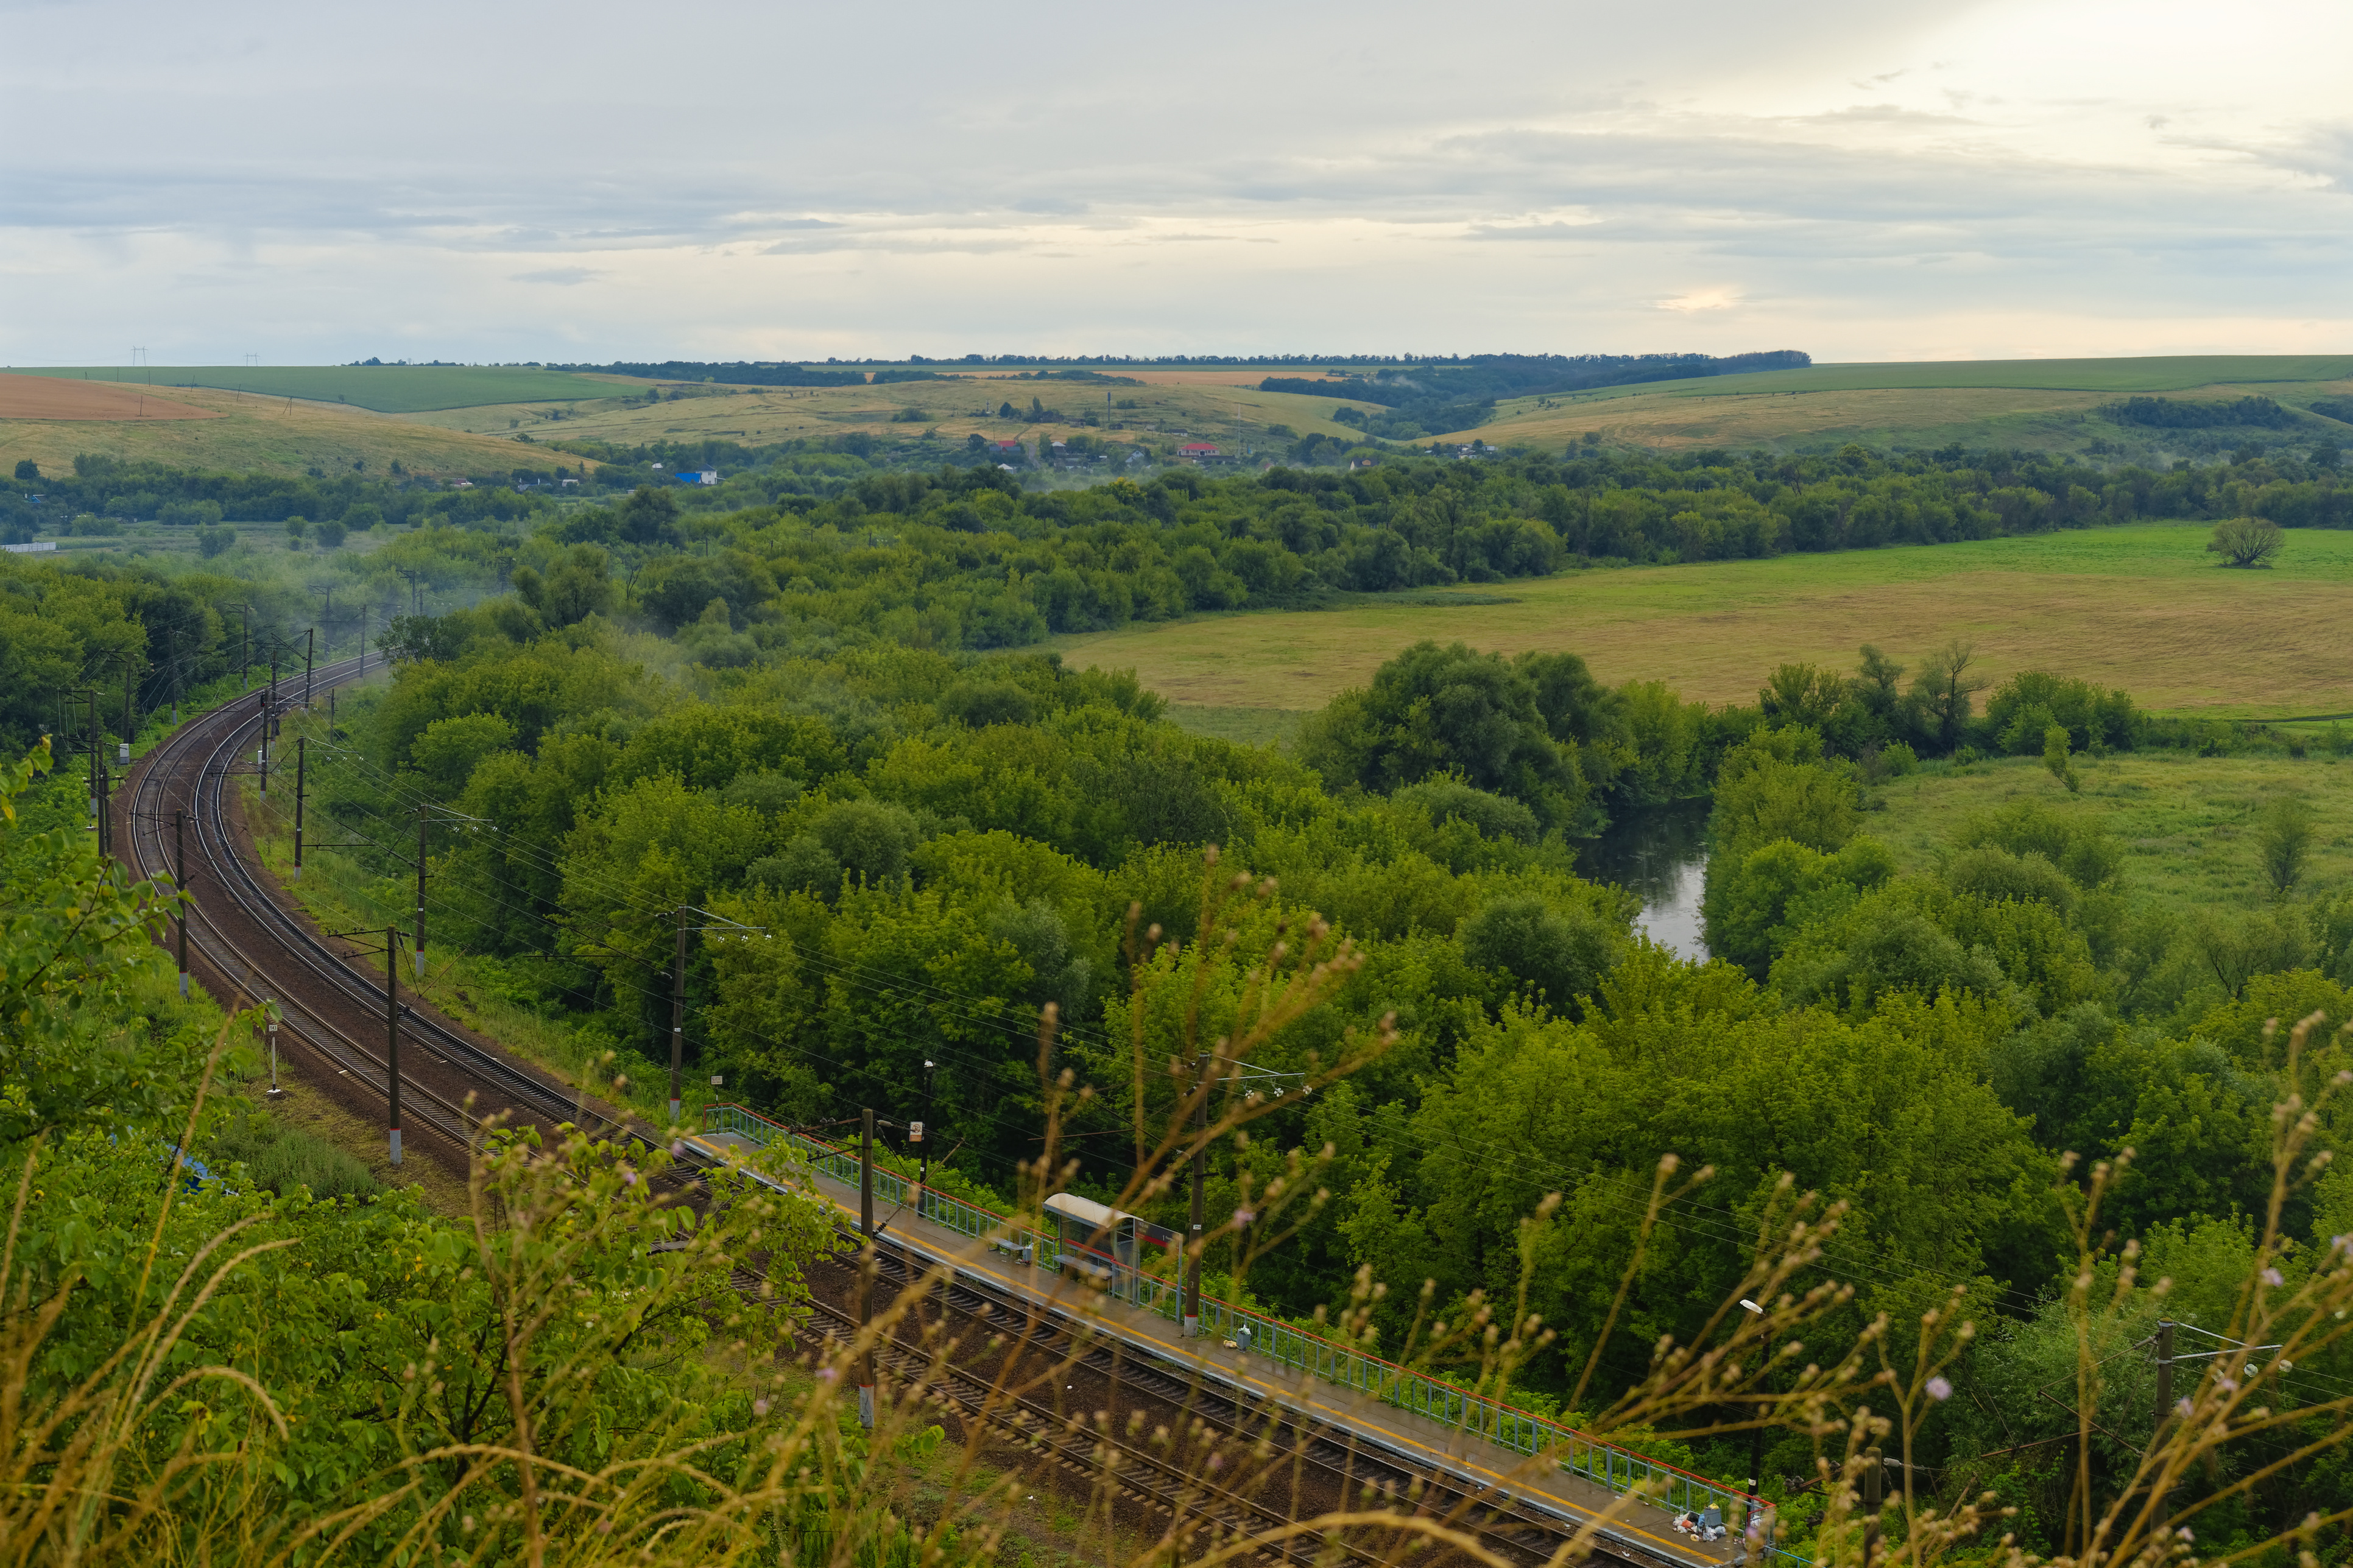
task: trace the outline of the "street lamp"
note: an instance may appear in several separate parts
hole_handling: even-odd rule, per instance
[[[1764,1437],[1764,1410],[1760,1407],[1757,1425],[1753,1430],[1747,1489],[1751,1496],[1749,1526],[1757,1527],[1761,1516],[1761,1469]],[[1745,1297],[1739,1300],[1740,1307],[1758,1319],[1764,1327],[1764,1357],[1758,1383],[1759,1393],[1763,1393],[1772,1367],[1771,1326],[1765,1307]]]
[[[909,1131],[909,1141],[918,1146],[919,1161],[919,1173],[916,1190],[916,1202],[918,1215],[922,1213],[923,1195],[927,1186],[929,1142],[926,1134],[931,1114],[935,1062],[926,1058],[923,1064],[924,1075],[923,1117],[913,1121]]]

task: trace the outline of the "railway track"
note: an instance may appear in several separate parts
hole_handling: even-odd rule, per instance
[[[1328,1429],[1302,1426],[1284,1409],[1250,1401],[1140,1356],[1117,1342],[1076,1332],[1024,1303],[958,1277],[934,1279],[886,1244],[876,1251],[876,1288],[894,1297],[915,1286],[976,1331],[957,1336],[905,1313],[891,1344],[877,1352],[878,1366],[910,1392],[984,1424],[1062,1471],[1108,1482],[1128,1500],[1226,1539],[1250,1539],[1267,1562],[1320,1562],[1333,1541],[1318,1536],[1264,1539],[1299,1517],[1351,1508],[1385,1507],[1449,1524],[1504,1559],[1535,1567],[1551,1562],[1578,1533],[1572,1522],[1475,1489]],[[1061,1387],[1066,1377],[1083,1372],[1126,1394],[1108,1420],[1091,1421],[1056,1405],[1012,1394],[972,1367],[976,1341],[1001,1347],[995,1356],[1030,1357],[1023,1374]],[[1146,1413],[1146,1425],[1177,1434],[1207,1427],[1225,1454],[1246,1457],[1233,1485],[1219,1486],[1206,1477],[1200,1452],[1144,1439],[1124,1423],[1136,1410]],[[1588,1542],[1593,1556],[1639,1568],[1665,1568],[1672,1562],[1605,1530]],[[813,1290],[818,1331],[836,1344],[847,1343],[855,1321],[841,1305]],[[1363,1563],[1394,1563],[1404,1542],[1394,1529],[1380,1528],[1388,1540],[1338,1540],[1336,1544]],[[1282,1507],[1254,1494],[1271,1488],[1286,1491]]]
[[[189,970],[224,1001],[274,1001],[289,1045],[377,1106],[388,1100],[384,976],[363,970],[266,884],[239,847],[231,783],[269,719],[258,692],[190,721],[142,760],[128,792],[126,862],[135,877],[185,885],[194,897],[186,917]],[[928,1287],[944,1310],[1059,1373],[1085,1373],[1126,1392],[1124,1412],[1147,1408],[1174,1434],[1206,1428],[1244,1456],[1271,1442],[1293,1479],[1294,1504],[1307,1496],[1334,1510],[1371,1498],[1456,1525],[1509,1561],[1545,1564],[1576,1532],[1571,1523],[1325,1431],[1303,1429],[1288,1415],[1189,1379],[1107,1339],[1094,1340],[959,1277]],[[1222,1539],[1250,1541],[1268,1563],[1319,1562],[1334,1542],[1315,1537],[1277,1538],[1295,1515],[1250,1495],[1249,1485],[1221,1485],[1150,1443],[1005,1390],[902,1339],[877,1352],[884,1370],[904,1385],[1070,1474],[1108,1479],[1123,1498]],[[595,1135],[654,1145],[654,1131],[603,1115],[566,1089],[483,1047],[414,1005],[402,1014],[401,1084],[406,1134],[424,1134],[462,1163],[484,1118],[502,1113],[543,1129],[570,1121]],[[1688,1568],[1606,1531],[1592,1543],[1595,1554],[1639,1568]],[[877,1255],[878,1283],[896,1292],[923,1280],[924,1273],[887,1245]],[[847,1311],[813,1295],[821,1331],[839,1342],[851,1331]],[[318,671],[320,688],[354,680],[379,664],[351,658]],[[1365,1562],[1394,1562],[1402,1543],[1337,1542]],[[685,1167],[711,1163],[690,1153]]]
[[[189,969],[221,1000],[274,1001],[281,1019],[281,1043],[310,1053],[331,1077],[349,1080],[367,1101],[385,1104],[391,1092],[384,976],[355,968],[353,951],[334,947],[265,884],[237,847],[230,784],[267,722],[265,692],[256,692],[188,721],[142,761],[128,794],[127,863],[135,877],[185,884],[194,900],[187,920]],[[500,1113],[545,1130],[568,1121],[596,1135],[651,1143],[650,1131],[602,1115],[565,1087],[486,1049],[422,1007],[405,1003],[400,1026],[404,1137],[422,1132],[461,1162],[483,1118]],[[321,689],[356,679],[381,662],[366,657],[330,664],[316,673]]]

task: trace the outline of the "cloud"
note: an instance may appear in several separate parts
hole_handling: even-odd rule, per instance
[[[1657,309],[1686,314],[1692,314],[1734,309],[1745,302],[1745,296],[1737,288],[1720,287],[1691,290],[1682,295],[1654,301]]]
[[[153,0],[1,4],[18,36],[0,59],[0,122],[11,166],[0,204],[0,358],[78,363],[130,326],[190,363],[256,350],[282,361],[348,359],[411,329],[410,350],[467,359],[942,352],[985,328],[995,347],[1215,351],[1341,346],[1650,351],[1662,331],[1757,333],[1830,357],[1909,357],[1957,342],[1988,353],[2058,341],[2144,353],[2152,322],[2244,322],[2249,342],[2326,332],[2352,311],[2340,261],[2353,242],[2353,133],[2335,64],[2353,52],[2353,10],[2337,0],[2287,0],[2225,20],[2182,3],[2116,25],[2122,0],[1797,0],[1775,8],[1694,0],[1673,30],[1630,10],[1497,0],[1480,28],[1432,33],[1398,0],[1366,0],[1344,47],[1315,15],[1211,4],[1213,18],[1247,17],[1254,47],[1235,57],[1214,25],[1171,36],[1145,14],[1113,13],[1031,37],[980,71],[945,0],[913,0],[888,71],[819,70],[780,99],[769,79],[778,55],[849,58],[874,47],[854,15],[696,0],[696,28],[731,42],[698,59],[693,91],[620,119],[644,66],[622,0],[578,0],[575,25],[553,37],[525,15],[416,0],[410,26],[383,37],[356,19],[287,25],[289,0],[242,0],[224,16]],[[535,61],[493,99],[449,78],[433,39],[462,26],[474,48]],[[121,112],[79,112],[106,86]],[[1738,289],[1662,280],[1737,277]]]

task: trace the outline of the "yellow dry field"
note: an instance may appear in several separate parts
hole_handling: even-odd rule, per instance
[[[172,388],[169,398],[196,416],[170,418],[21,418],[0,416],[0,468],[31,458],[48,474],[69,474],[74,456],[84,453],[175,466],[248,472],[302,473],[314,467],[333,474],[364,462],[366,474],[381,476],[397,460],[411,473],[429,477],[504,472],[518,466],[544,467],[554,459],[577,465],[580,460],[482,436],[434,427],[349,406],[206,389]]]
[[[1330,420],[1342,401],[1198,382],[1124,384],[985,375],[963,380],[919,381],[840,388],[725,388],[693,384],[665,387],[660,402],[626,397],[574,404],[492,405],[400,416],[408,422],[436,428],[546,440],[591,439],[624,444],[720,439],[756,445],[863,431],[886,438],[930,432],[957,442],[976,432],[990,439],[1064,439],[1075,433],[1148,445],[1186,438],[1267,447],[1314,432],[1346,437],[1354,433]],[[1035,424],[999,416],[1007,402],[1025,412],[1033,398],[1066,417]],[[921,416],[913,421],[893,418],[909,408]]]
[[[1576,651],[1605,682],[1655,679],[1709,703],[1753,701],[1766,674],[1783,662],[1811,662],[1850,670],[1866,642],[1907,663],[1952,637],[1974,643],[1990,679],[2037,667],[2124,689],[2153,709],[2218,715],[2292,717],[2353,712],[2353,535],[2299,530],[2274,571],[2230,571],[2205,553],[2206,525],[2154,524],[2012,540],[1575,574],[1486,588],[1369,597],[1338,609],[1209,616],[1056,639],[1073,663],[1136,670],[1145,685],[1182,706],[1254,710],[1315,709],[1412,643],[1430,638],[1514,655],[1527,649]]]
[[[201,419],[216,417],[215,412],[172,399],[140,383],[103,382],[84,379],[12,374],[0,378],[0,420],[96,421]]]
[[[1955,387],[1703,392],[1704,382],[1683,382],[1653,391],[1511,400],[1498,405],[1493,421],[1444,438],[1557,449],[1595,431],[1608,443],[1666,449],[1712,446],[1744,447],[1853,440],[1868,446],[1892,443],[2042,446],[2099,432],[2103,425],[2084,429],[2095,408],[2122,395],[2115,392],[1988,387]],[[2166,395],[2200,399],[2281,395],[2278,384],[2213,384]],[[2353,382],[2299,384],[2288,400],[2300,405],[2313,395],[2353,392]]]

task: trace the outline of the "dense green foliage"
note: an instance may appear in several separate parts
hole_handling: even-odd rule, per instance
[[[404,1535],[499,1560],[516,1544],[517,1453],[585,1476],[698,1445],[696,1467],[654,1466],[646,1497],[615,1504],[605,1529],[703,1498],[769,1454],[751,1435],[767,1411],[762,1386],[719,1348],[771,1350],[804,1299],[798,1266],[828,1243],[832,1222],[821,1205],[722,1173],[704,1219],[654,1187],[666,1156],[593,1146],[578,1137],[499,1139],[479,1175],[480,1211],[501,1218],[479,1229],[428,1215],[414,1191],[383,1191],[352,1159],[280,1126],[225,1091],[249,1065],[227,1045],[246,1033],[201,997],[182,1003],[153,935],[157,901],[99,858],[86,836],[41,826],[74,805],[19,761],[0,775],[0,879],[10,903],[0,938],[0,1171],[11,1211],[0,1268],[10,1309],[0,1336],[8,1384],[0,1531],[27,1561],[87,1561],[151,1528],[166,1549],[202,1539],[234,1561],[281,1561],[303,1531],[340,1518],[361,1561],[387,1561]],[[749,1311],[731,1279],[732,1257],[757,1239],[766,1268],[768,1310]],[[109,1499],[96,1510],[44,1507],[43,1487]],[[211,1174],[199,1179],[179,1159],[189,1131]]]
[[[700,910],[684,977],[691,1075],[788,1121],[923,1108],[957,1164],[1002,1187],[1038,1147],[1038,1021],[1050,1002],[1067,1022],[1059,1058],[1092,1094],[1075,1114],[1082,1188],[1109,1194],[1131,1173],[1131,1128],[1173,1103],[1166,1065],[1194,1020],[1212,1038],[1242,1016],[1246,978],[1228,955],[1155,944],[1196,932],[1204,847],[1275,884],[1242,950],[1316,911],[1366,953],[1333,1006],[1282,1031],[1254,1065],[1284,1072],[1397,1026],[1386,1055],[1211,1157],[1212,1212],[1230,1212],[1296,1148],[1329,1149],[1324,1205],[1248,1276],[1260,1300],[1293,1315],[1344,1304],[1360,1267],[1392,1284],[1373,1319],[1383,1345],[1399,1344],[1424,1278],[1445,1310],[1474,1290],[1512,1294],[1533,1248],[1529,1305],[1558,1336],[1523,1373],[1531,1403],[1565,1399],[1591,1357],[1603,1399],[1640,1380],[1659,1335],[1694,1336],[1741,1276],[1761,1215],[1784,1179],[1848,1205],[1823,1271],[1857,1288],[1809,1337],[1809,1358],[1842,1355],[1880,1310],[1905,1323],[1961,1284],[1989,1331],[1954,1374],[1971,1397],[1928,1419],[1921,1459],[2064,1514],[2063,1472],[2039,1457],[1981,1473],[1992,1430],[2039,1432],[2054,1330],[2049,1292],[2073,1249],[2054,1191],[2084,1180],[2063,1157],[2139,1154],[2107,1213],[2154,1257],[2232,1257],[2269,1187],[2270,1109],[2294,1084],[2265,1018],[2353,1018],[2353,899],[2300,894],[2284,820],[2272,902],[2176,920],[2135,902],[2106,827],[2066,790],[2070,757],[2144,745],[2226,743],[2063,673],[2026,672],[1989,691],[1966,645],[1764,671],[1756,705],[1710,710],[1651,682],[1604,688],[1577,658],[1417,646],[1314,719],[1293,754],[1183,732],[1134,681],[1011,650],[1057,629],[1620,560],[1969,536],[2159,512],[2342,521],[2335,476],[2271,461],[2148,475],[1852,453],[1818,459],[1422,463],[1039,492],[990,467],[925,474],[759,469],[707,496],[666,488],[535,517],[529,535],[448,526],[404,537],[481,602],[398,623],[391,682],[343,706],[341,742],[312,747],[314,798],[393,910],[406,907],[413,805],[433,800],[486,825],[431,843],[429,917],[487,985],[640,1077],[661,1070],[679,911]],[[1632,808],[1713,792],[1707,963],[1689,963],[1632,936],[1630,899],[1577,876],[1577,837]],[[1915,767],[1963,768],[1986,752],[2051,759],[2050,802],[1955,822],[1940,864],[1905,875],[1869,832],[1873,784]],[[12,567],[13,579],[90,609],[87,638],[144,635],[125,597],[144,577]],[[1662,1218],[1604,1336],[1662,1156],[1715,1173]],[[2353,1178],[2333,1176],[2294,1199],[2287,1223],[2312,1250],[2353,1227]],[[2234,1515],[2250,1531],[2289,1521],[2330,1474],[2290,1464]],[[1787,1435],[1767,1477],[1804,1469],[1809,1440]],[[2296,1071],[2334,1073],[2344,1047],[2329,1043]],[[1702,1448],[1703,1462],[1736,1476],[1741,1454]]]
[[[2294,422],[2292,414],[2269,396],[2246,396],[2229,401],[2180,399],[2143,395],[2100,406],[2099,413],[2118,422],[2158,428],[2181,429],[2229,426],[2286,427]]]

